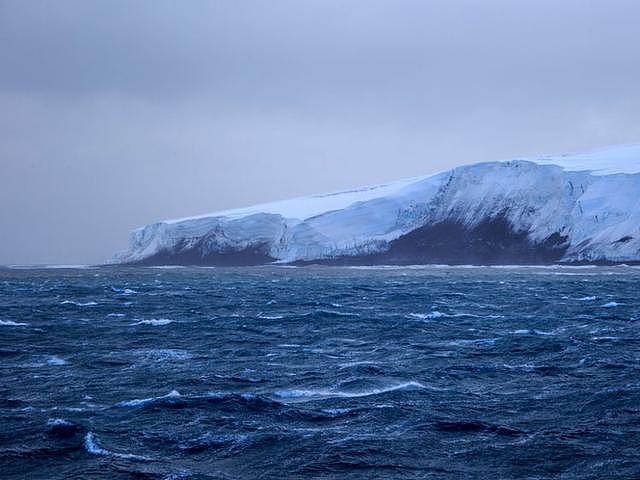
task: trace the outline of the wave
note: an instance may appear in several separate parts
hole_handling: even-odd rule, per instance
[[[376,365],[380,364],[380,362],[374,361],[354,361],[352,362],[348,362],[339,364],[340,369],[341,368],[349,368],[359,366],[365,366]]]
[[[118,458],[125,459],[143,461],[148,461],[152,459],[142,456],[126,453],[119,453],[110,451],[101,447],[99,443],[97,438],[93,432],[88,432],[85,437],[84,444],[85,448],[88,453],[99,456],[105,456]]]
[[[137,291],[132,289],[126,288],[120,288],[112,286],[110,288],[112,292],[117,293],[123,295],[131,295],[136,294],[139,292]]]
[[[435,429],[442,432],[457,433],[462,433],[485,432],[494,433],[499,435],[512,436],[516,436],[524,434],[525,432],[516,428],[500,425],[489,424],[484,422],[472,421],[440,421],[435,423]]]
[[[554,336],[563,331],[563,329],[560,329],[552,331],[544,331],[536,329],[519,329],[510,333],[520,335],[531,335],[550,336]]]
[[[55,355],[53,355],[48,358],[46,362],[48,365],[52,365],[57,366],[66,365],[67,363],[65,360]]]
[[[168,349],[140,349],[133,352],[138,356],[155,362],[158,361],[178,361],[192,359],[192,354],[185,350],[166,348]]]
[[[31,324],[27,323],[20,322],[16,322],[9,320],[0,320],[0,326],[28,326]]]
[[[260,395],[248,393],[207,392],[202,394],[184,395],[174,390],[165,395],[140,399],[135,399],[121,402],[117,404],[118,407],[129,408],[160,408],[164,407],[176,409],[183,408],[208,407],[212,405],[223,405],[227,408],[236,408],[263,411],[268,411],[282,407],[282,404],[269,398]]]
[[[471,346],[478,345],[491,345],[495,344],[498,338],[484,338],[482,339],[469,339],[453,340],[444,342],[444,345],[449,346],[466,346],[473,345]]]
[[[37,355],[33,357],[34,361],[26,363],[22,365],[30,367],[39,368],[49,366],[62,366],[67,365],[67,361],[60,357],[56,355]]]
[[[421,313],[411,313],[405,316],[407,318],[425,320],[431,320],[441,318],[459,318],[463,317],[474,318],[486,318],[491,319],[504,318],[504,315],[480,315],[469,313],[457,313],[449,314],[434,310],[430,312],[425,314]]]
[[[173,320],[167,319],[148,319],[144,320],[140,320],[129,325],[135,326],[133,325],[143,325],[162,326],[167,325],[174,322]]]
[[[451,315],[446,314],[439,311],[433,311],[426,314],[418,313],[411,313],[407,315],[408,318],[412,318],[416,319],[427,320],[435,319],[445,317],[451,317]]]
[[[611,302],[606,303],[600,306],[603,308],[613,308],[621,305],[620,303],[613,301]]]
[[[64,419],[58,418],[50,418],[46,424],[48,430],[47,432],[49,435],[61,437],[71,437],[82,429],[78,424],[69,421]]]
[[[595,296],[586,296],[584,297],[578,298],[578,301],[593,301],[597,299],[597,297]]]
[[[337,311],[339,310],[320,309],[316,309],[311,312],[301,315],[308,318],[308,316],[315,317],[360,317],[360,314],[356,313]]]
[[[117,406],[126,407],[139,407],[147,405],[151,403],[172,399],[178,399],[182,397],[180,393],[175,390],[173,390],[167,394],[163,396],[155,397],[151,397],[143,399],[136,399],[120,402]]]
[[[61,302],[61,305],[65,305],[86,306],[94,306],[98,305],[97,302],[93,301],[85,302],[79,302],[71,300],[65,300]]]
[[[257,315],[257,318],[268,320],[277,320],[282,319],[285,317],[282,315],[268,315],[261,313]]]
[[[178,448],[189,453],[197,453],[210,448],[218,448],[240,446],[248,443],[250,439],[249,435],[243,434],[215,434],[211,432],[207,432],[197,437],[183,441],[178,444]]]
[[[320,400],[330,398],[356,398],[377,395],[399,390],[405,390],[424,389],[429,388],[421,383],[414,381],[405,382],[389,385],[385,387],[353,392],[349,392],[337,390],[317,389],[302,389],[282,390],[272,393],[276,398],[297,401],[307,401]]]
[[[265,382],[262,378],[258,377],[242,376],[226,375],[214,374],[214,377],[224,380],[236,382],[241,383],[250,383],[252,384]]]

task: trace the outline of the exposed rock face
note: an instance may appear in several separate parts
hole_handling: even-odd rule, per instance
[[[608,173],[569,169],[567,165],[584,163],[585,154],[532,161],[489,162],[460,167],[444,173],[345,192],[307,197],[196,217],[157,223],[132,232],[130,250],[119,258],[120,262],[147,265],[258,265],[276,262],[301,264],[316,263],[343,265],[389,264],[502,264],[595,263],[640,263],[640,173]],[[640,149],[625,149],[626,168],[633,163],[640,171]],[[594,159],[606,165],[608,155],[620,161],[620,151],[601,152]]]
[[[388,248],[382,252],[354,257],[346,256],[314,261],[309,263],[320,263],[330,265],[412,265],[421,264],[480,265],[518,264],[535,265],[555,263],[560,261],[567,248],[567,238],[555,233],[540,243],[532,243],[525,232],[514,232],[507,220],[503,216],[483,221],[471,229],[459,222],[444,221],[436,224],[423,226],[389,242]]]

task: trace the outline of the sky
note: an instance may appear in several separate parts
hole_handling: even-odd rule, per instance
[[[640,2],[633,0],[253,0],[169,1],[161,0],[0,0],[0,264],[71,264],[104,262],[126,247],[131,229],[153,222],[308,194],[339,190],[436,172],[464,163],[586,150],[617,144],[640,143]]]

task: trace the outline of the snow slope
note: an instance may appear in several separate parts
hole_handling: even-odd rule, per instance
[[[531,160],[543,164],[553,164],[561,166],[566,170],[573,171],[589,171],[594,175],[607,175],[619,173],[625,173],[632,174],[640,172],[640,145],[624,145],[615,147],[594,150],[587,152],[551,156]]]
[[[193,263],[240,252],[259,252],[273,261],[287,262],[364,257],[389,250],[395,241],[418,229],[447,222],[464,226],[470,233],[484,223],[500,218],[505,219],[514,235],[524,234],[532,246],[545,244],[550,238],[561,239],[562,257],[558,260],[570,262],[617,262],[640,261],[640,146],[627,146],[586,153],[484,163],[462,166],[446,172],[342,192],[293,199],[157,223],[132,232],[130,250],[120,257],[120,261],[156,263],[170,261]]]

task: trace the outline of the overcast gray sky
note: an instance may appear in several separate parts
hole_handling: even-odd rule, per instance
[[[614,144],[640,142],[640,3],[636,0],[415,0],[124,1],[54,0],[0,0],[0,263],[101,263],[126,246],[129,230],[146,223],[305,194],[336,190],[438,171],[462,163],[586,149]]]

